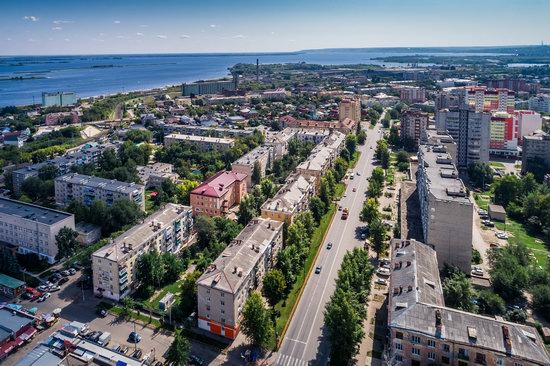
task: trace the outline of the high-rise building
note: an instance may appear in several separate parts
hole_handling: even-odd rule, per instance
[[[540,83],[530,83],[524,79],[496,79],[494,80],[488,80],[486,85],[490,88],[501,89],[509,89],[517,93],[517,92],[538,93],[540,90]]]
[[[506,112],[510,113],[514,112],[515,106],[515,93],[508,89],[492,89],[480,86],[474,87],[465,87],[464,90],[465,102],[469,105],[474,107],[476,112]]]
[[[19,253],[24,254],[36,254],[40,260],[44,259],[51,264],[55,262],[58,251],[57,245],[55,237],[62,228],[66,227],[75,230],[75,222],[74,215],[59,211],[10,199],[0,197],[0,241],[6,243],[16,246]]]
[[[542,116],[538,113],[533,111],[527,110],[520,110],[513,113],[518,121],[518,144],[521,145],[523,136],[528,135],[537,130],[542,129]]]
[[[408,104],[418,103],[422,103],[426,101],[426,92],[425,88],[419,87],[412,87],[407,86],[399,88],[400,95],[400,99],[404,102]]]
[[[113,300],[118,301],[135,291],[139,284],[136,277],[136,271],[138,259],[143,253],[155,250],[160,253],[176,253],[187,246],[191,237],[193,222],[191,207],[169,203],[165,207],[146,218],[144,222],[131,228],[92,254],[93,287],[94,293]]]
[[[438,260],[433,249],[422,243],[411,240],[394,239],[391,244],[392,248],[391,271],[388,298],[389,359],[387,365],[441,365],[464,366],[471,365],[512,366],[541,366],[550,364],[550,358],[544,347],[544,342],[534,327],[506,321],[498,317],[491,317],[475,314],[445,306],[442,285],[439,277]]]
[[[92,205],[95,200],[104,201],[110,207],[116,200],[123,199],[127,199],[135,203],[143,210],[145,210],[145,188],[143,185],[112,180],[97,177],[71,173],[55,179],[55,200],[57,205],[66,206],[72,201],[80,202],[88,206]]]
[[[408,109],[402,113],[400,121],[400,136],[402,141],[410,140],[414,141],[414,145],[418,146],[421,139],[425,138],[426,132],[428,125],[428,114],[419,110],[415,109]]]
[[[457,144],[457,165],[462,168],[476,162],[488,162],[489,160],[491,113],[485,112],[476,112],[472,107],[460,106],[462,107],[442,110],[436,112],[436,126],[438,131],[442,132],[446,132],[451,135]]]
[[[348,118],[358,123],[361,121],[361,98],[345,98],[340,101],[339,106],[339,121],[343,121]]]
[[[456,266],[468,274],[471,269],[472,245],[473,213],[473,205],[468,196],[466,188],[458,176],[458,171],[453,163],[452,158],[443,145],[420,145],[418,155],[417,189],[419,198],[422,227],[424,241],[435,249],[440,267],[447,264]]]
[[[542,113],[550,113],[550,95],[546,94],[542,94],[530,98],[528,103],[529,107],[530,110]]]
[[[238,89],[238,85],[239,81],[237,75],[230,80],[199,81],[192,83],[186,83],[182,84],[182,95],[185,96],[199,95],[212,94],[220,94],[226,91],[234,91]]]
[[[59,107],[70,106],[77,104],[77,98],[75,92],[42,92],[42,107],[61,106]]]
[[[278,251],[282,248],[283,240],[283,222],[260,218],[254,218],[206,270],[197,282],[198,327],[207,331],[231,339],[235,339],[240,330],[241,315],[247,299],[251,291],[262,287],[262,280],[265,273],[275,265]]]
[[[546,169],[550,170],[550,135],[541,130],[537,130],[523,137],[522,149],[522,173],[529,172],[533,164],[538,160],[546,165]]]
[[[494,155],[509,156],[519,156],[518,145],[518,120],[515,115],[504,112],[495,112],[491,117],[490,140],[490,154]]]
[[[435,104],[435,110],[454,108],[458,107],[461,103],[461,99],[463,99],[460,94],[455,91],[441,91],[436,95]]]

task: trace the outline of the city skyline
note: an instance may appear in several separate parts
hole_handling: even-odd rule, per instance
[[[149,53],[202,53],[281,52],[309,49],[340,48],[484,46],[518,45],[547,43],[543,36],[550,33],[550,25],[544,21],[544,15],[550,11],[550,3],[541,0],[509,1],[487,0],[481,3],[471,0],[463,0],[458,8],[455,4],[433,0],[411,3],[404,0],[385,1],[381,0],[345,0],[337,3],[324,0],[296,2],[286,1],[260,3],[244,0],[229,3],[217,0],[185,4],[172,0],[167,0],[160,5],[142,2],[119,1],[115,3],[102,0],[95,2],[93,7],[62,0],[53,4],[30,0],[23,5],[19,3],[3,4],[0,19],[0,55],[108,54]],[[487,25],[492,20],[511,19],[514,23],[514,31],[503,37],[502,28]],[[517,11],[527,7],[539,9],[528,14]]]

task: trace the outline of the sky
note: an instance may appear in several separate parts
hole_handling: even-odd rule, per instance
[[[219,0],[165,0],[161,1],[141,0],[27,0],[21,1],[3,0],[0,5],[0,55],[111,54],[146,53],[249,52],[272,52],[327,48],[456,46],[490,46],[550,43],[550,1],[546,0]]]

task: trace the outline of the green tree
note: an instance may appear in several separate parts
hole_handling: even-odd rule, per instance
[[[274,330],[270,315],[270,312],[266,307],[261,296],[257,291],[253,291],[248,298],[243,309],[242,316],[241,329],[251,343],[262,348],[266,348],[268,346],[270,338],[272,337]]]
[[[480,162],[476,162],[469,165],[467,170],[469,179],[472,184],[477,187],[484,189],[484,185],[492,184],[493,178],[493,171],[489,164]]]
[[[360,219],[361,221],[369,223],[374,220],[378,218],[379,218],[379,209],[378,211],[379,206],[377,201],[373,198],[369,198],[364,202],[362,210],[360,214]]]
[[[185,179],[178,184],[177,185],[176,190],[176,194],[178,202],[185,205],[189,205],[190,203],[190,192],[199,185],[199,182],[195,180],[191,180]]]
[[[383,186],[385,179],[385,173],[383,169],[379,167],[375,167],[377,168],[374,168],[371,176],[370,181],[374,181],[378,183],[381,186]]]
[[[397,153],[396,158],[398,163],[407,163],[408,165],[409,160],[409,156],[406,151],[401,150]]]
[[[239,210],[237,216],[238,220],[237,220],[240,225],[246,226],[256,215],[257,217],[256,204],[253,195],[246,195],[241,201],[239,206]]]
[[[177,255],[169,252],[161,254],[161,260],[163,265],[164,271],[162,277],[162,283],[165,284],[173,283],[179,280],[181,274],[184,269],[184,265],[181,259],[179,259]]]
[[[458,270],[444,280],[443,287],[444,296],[446,305],[455,308],[466,311],[473,311],[475,307],[473,302],[475,294],[468,279],[463,272]]]
[[[266,178],[265,178],[260,181],[260,185],[261,191],[266,198],[271,198],[275,195],[276,191],[276,188],[274,184],[270,179]]]
[[[182,330],[176,333],[174,340],[168,349],[166,355],[166,362],[170,365],[177,366],[188,365],[189,359],[191,348],[189,341],[184,336]]]
[[[0,245],[0,267],[2,270],[2,272],[8,275],[18,275],[21,269],[18,262],[16,257],[10,249],[5,246]]]
[[[55,237],[58,252],[56,255],[56,259],[59,260],[63,258],[72,256],[76,251],[80,243],[75,239],[78,237],[78,233],[72,229],[68,227],[64,227],[59,230]]]
[[[135,309],[136,305],[134,300],[130,297],[124,297],[122,300],[122,314],[121,314],[124,318],[128,318],[130,317],[133,310]]]
[[[194,223],[194,229],[197,234],[197,242],[200,247],[207,247],[212,239],[214,238],[215,232],[215,227],[213,222],[211,218],[204,216],[199,215],[195,218]]]
[[[506,305],[503,299],[497,294],[489,290],[481,290],[478,295],[477,302],[480,313],[490,315],[503,315],[506,311]]]
[[[196,283],[202,274],[200,271],[196,270],[187,274],[182,282],[180,289],[180,301],[178,306],[181,313],[185,317],[192,313],[197,311],[197,285]]]
[[[324,203],[318,196],[313,196],[310,201],[309,208],[316,222],[319,223],[321,220],[326,211],[326,207]]]
[[[164,268],[162,258],[160,254],[155,250],[142,254],[138,259],[136,277],[140,286],[151,286],[155,288],[160,288],[163,280]]]
[[[255,161],[253,166],[253,170],[251,178],[253,186],[259,183],[262,177],[262,174],[261,165],[259,161]]]
[[[387,249],[387,245],[386,240],[387,230],[383,222],[378,218],[376,218],[370,222],[369,229],[369,235],[372,247],[376,254],[378,259]]]
[[[521,183],[520,179],[515,176],[510,175],[506,175],[500,179],[495,182],[494,186],[494,197],[495,203],[499,204],[505,207],[511,202],[518,198],[521,191]]]
[[[386,150],[381,151],[380,158],[381,165],[383,169],[388,169],[390,165],[390,153],[388,149],[384,149]]]
[[[346,148],[349,152],[351,157],[353,157],[356,151],[357,141],[357,139],[355,135],[354,134],[350,134],[346,136],[345,144]]]
[[[543,285],[538,285],[533,288],[532,293],[533,297],[532,301],[534,309],[542,315],[545,319],[550,320],[550,285],[545,284]]]
[[[271,306],[273,306],[283,298],[286,292],[286,281],[284,276],[282,272],[278,269],[274,269],[267,272],[264,277],[263,282],[263,292]]]
[[[42,181],[55,179],[59,174],[59,169],[56,165],[52,164],[47,164],[39,169],[38,174],[38,176]]]
[[[130,129],[126,134],[125,138],[135,143],[147,142],[151,142],[153,135],[151,131],[143,129]]]

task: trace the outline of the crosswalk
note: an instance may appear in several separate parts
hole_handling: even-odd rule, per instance
[[[309,364],[308,362],[288,355],[282,354],[278,354],[276,361],[274,365],[277,366],[308,366]]]

